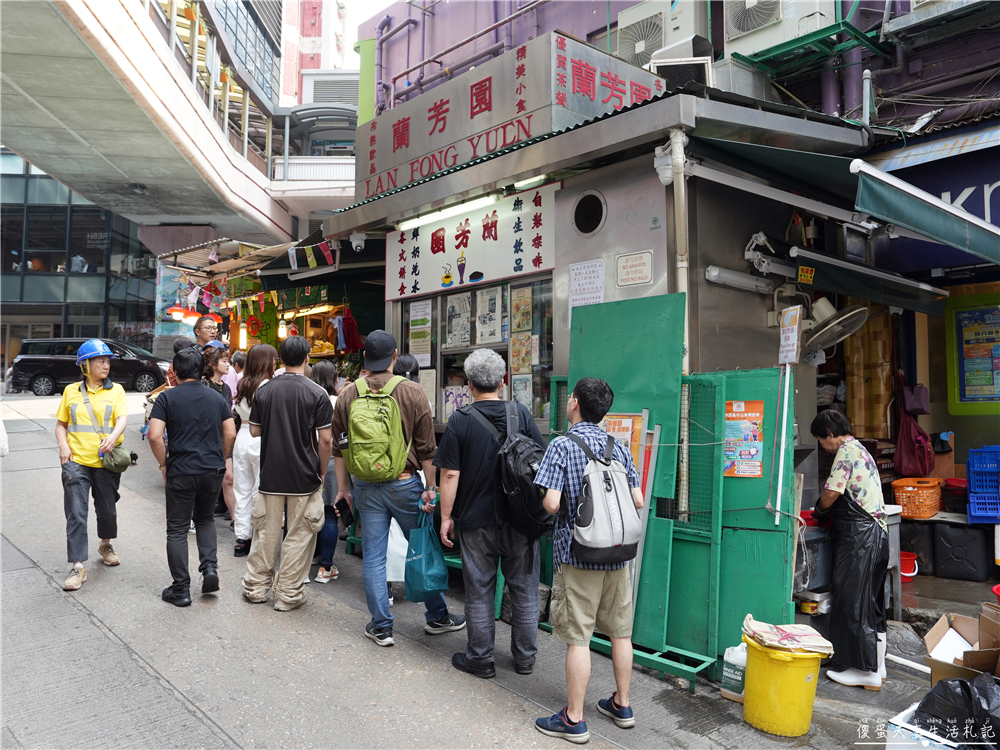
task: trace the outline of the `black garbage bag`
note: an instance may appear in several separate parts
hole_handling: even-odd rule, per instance
[[[876,590],[876,577],[881,572],[883,582],[889,559],[888,536],[877,521],[845,492],[834,503],[830,509],[834,530],[834,560],[832,578],[832,596],[829,639],[834,647],[834,658],[838,663],[867,672],[878,671],[876,627],[879,619],[877,597],[884,597],[884,591]]]
[[[911,723],[938,736],[971,748],[996,747],[1000,736],[1000,683],[990,674],[984,673],[972,680],[957,678],[939,681],[918,705],[911,719]]]

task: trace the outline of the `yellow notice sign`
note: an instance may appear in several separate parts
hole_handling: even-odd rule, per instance
[[[815,276],[815,268],[804,266],[800,266],[798,270],[798,283],[812,284]]]

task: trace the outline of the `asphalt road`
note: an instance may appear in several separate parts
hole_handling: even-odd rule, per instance
[[[130,419],[125,445],[140,454],[140,462],[123,474],[116,547],[123,564],[108,569],[97,556],[96,524],[91,512],[88,580],[79,592],[63,592],[60,586],[68,571],[59,466],[54,433],[56,397],[6,396],[1,407],[12,451],[0,461],[2,502],[2,706],[0,746],[29,748],[304,747],[396,748],[567,747],[563,740],[547,738],[533,729],[534,718],[556,712],[565,704],[564,646],[542,631],[534,675],[516,676],[508,647],[509,628],[497,622],[497,679],[486,681],[453,670],[449,656],[464,649],[466,634],[424,635],[422,607],[396,596],[395,647],[383,650],[362,636],[369,616],[365,608],[360,559],[337,551],[340,580],[309,586],[307,605],[287,614],[243,601],[239,591],[245,560],[232,557],[233,532],[219,519],[220,593],[195,597],[194,605],[180,610],[161,601],[159,593],[170,581],[166,565],[163,485],[147,444],[141,441],[142,395],[128,393]],[[684,684],[636,669],[631,694],[638,727],[622,731],[591,707],[614,689],[610,660],[595,653],[586,714],[594,747],[763,748],[793,747],[840,748],[857,741],[860,722],[883,720],[909,705],[915,687],[871,693],[822,682],[810,734],[786,740],[764,734],[742,722],[742,706],[720,698],[717,686],[701,680],[692,696]],[[461,577],[454,577],[448,600],[454,611],[462,612]],[[192,571],[197,569],[196,551],[191,537]]]

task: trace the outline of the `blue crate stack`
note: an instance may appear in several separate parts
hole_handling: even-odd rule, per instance
[[[973,524],[1000,524],[1000,446],[987,446],[981,449],[970,449],[969,454],[967,472],[969,500],[968,507],[968,523]]]

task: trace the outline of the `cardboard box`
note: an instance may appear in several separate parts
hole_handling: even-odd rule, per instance
[[[993,649],[1000,648],[1000,607],[996,603],[984,602],[979,620],[979,647],[982,649]]]
[[[954,629],[957,633],[974,646],[974,650],[978,650],[979,629],[980,621],[963,615],[945,614],[923,638],[929,655],[949,630]],[[931,669],[931,682],[932,686],[942,679],[957,678],[973,679],[980,674],[982,670],[977,670],[958,664],[933,659],[928,655],[924,660]]]

